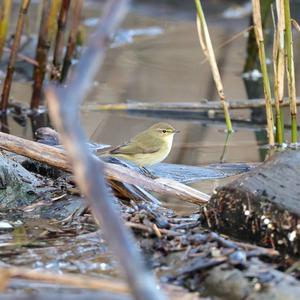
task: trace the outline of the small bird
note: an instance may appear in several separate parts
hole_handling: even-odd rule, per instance
[[[160,122],[153,125],[146,130],[138,134],[134,137],[127,143],[121,145],[114,148],[109,149],[103,154],[106,156],[110,156],[115,157],[129,161],[134,163],[141,167],[150,166],[158,163],[163,161],[167,157],[171,150],[173,141],[174,134],[180,132],[168,123]]]

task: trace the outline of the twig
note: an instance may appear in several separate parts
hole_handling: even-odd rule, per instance
[[[27,56],[20,53],[18,53],[17,56],[17,58],[25,61],[30,64],[37,66],[38,66],[38,62],[32,58]],[[11,49],[6,47],[5,47],[2,49],[6,52],[7,52],[11,53]]]
[[[119,259],[126,273],[128,282],[131,287],[136,299],[154,300],[165,299],[161,292],[156,288],[156,283],[151,275],[146,271],[132,235],[126,229],[120,218],[107,189],[103,174],[104,172],[104,164],[96,162],[95,158],[89,153],[85,135],[78,121],[78,110],[83,99],[90,87],[93,79],[102,64],[105,52],[109,45],[110,39],[126,13],[129,2],[128,0],[112,0],[108,1],[101,19],[94,34],[90,38],[87,49],[83,54],[66,88],[62,88],[51,86],[47,88],[46,93],[50,114],[53,122],[61,134],[64,145],[68,153],[72,168],[78,185],[82,192],[86,197],[98,222],[101,222],[103,230],[107,238],[109,243]]]
[[[7,72],[3,87],[1,99],[1,110],[2,112],[6,112],[8,105],[9,95],[12,83],[13,75],[14,71],[14,67],[17,57],[17,52],[19,48],[20,44],[21,37],[24,25],[25,19],[29,5],[30,5],[30,0],[23,0],[20,9],[19,16],[17,24],[16,29],[14,40],[11,53],[10,52],[9,64],[8,62]]]
[[[295,29],[299,32],[300,32],[300,28],[299,24],[295,19],[291,19],[292,24]]]
[[[235,34],[231,37],[225,41],[219,44],[215,47],[215,50],[217,50],[221,49],[231,43],[237,39],[242,36],[242,37],[247,33],[249,33],[252,29],[253,31],[253,26],[251,25],[245,29]],[[199,63],[203,64],[208,61],[208,58],[206,57]]]

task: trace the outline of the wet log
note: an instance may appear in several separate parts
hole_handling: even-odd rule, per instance
[[[236,238],[254,242],[265,247],[271,247],[275,248],[284,254],[299,255],[300,251],[300,150],[287,150],[280,153],[276,153],[273,157],[255,169],[243,175],[236,180],[218,189],[211,199],[211,200],[203,211],[205,215],[205,222],[208,227]]]

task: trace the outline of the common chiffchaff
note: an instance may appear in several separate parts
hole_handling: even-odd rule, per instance
[[[142,167],[146,166],[150,166],[163,161],[167,157],[170,152],[172,145],[174,134],[178,132],[174,127],[167,123],[160,122],[160,123],[155,124],[146,130],[138,134],[129,141],[129,142],[109,150],[104,153],[105,157],[107,155],[130,161]]]

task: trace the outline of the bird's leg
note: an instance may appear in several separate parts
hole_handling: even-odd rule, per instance
[[[150,179],[154,179],[159,178],[155,175],[145,167],[141,166],[143,167],[140,167],[141,173],[147,177],[152,178]]]

